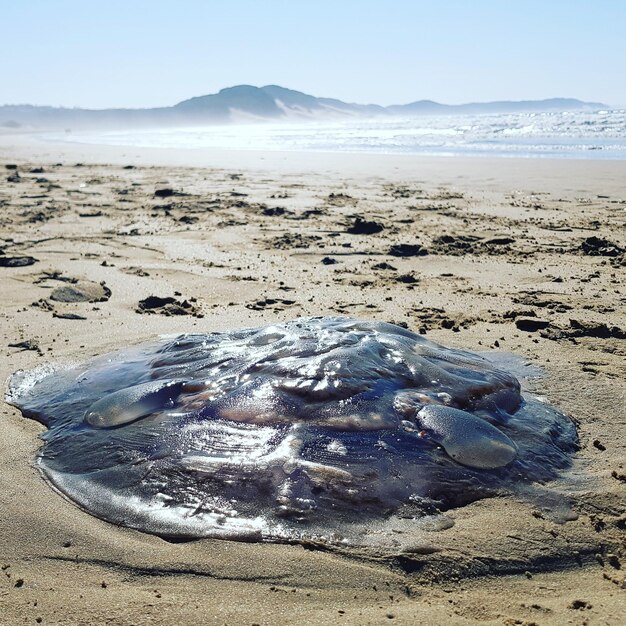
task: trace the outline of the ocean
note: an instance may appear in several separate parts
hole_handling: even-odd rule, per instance
[[[452,156],[486,156],[542,158],[626,159],[626,109],[593,111],[557,111],[537,113],[426,116],[407,118],[388,118],[318,121],[248,123],[214,126],[97,132],[65,133],[46,136],[50,140],[77,143],[180,149],[214,149],[377,153]]]

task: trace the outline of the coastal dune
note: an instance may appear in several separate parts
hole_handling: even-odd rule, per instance
[[[52,362],[74,363],[164,334],[217,331],[314,315],[341,315],[399,323],[445,345],[471,350],[515,354],[531,365],[525,387],[575,419],[581,444],[573,466],[553,488],[514,498],[504,494],[449,511],[447,529],[424,529],[394,549],[265,544],[213,540],[174,543],[101,521],[80,510],[46,485],[34,464],[43,428],[6,403],[0,411],[0,623],[87,624],[263,624],[300,623],[619,624],[624,611],[623,536],[626,512],[623,426],[626,402],[626,287],[626,161],[464,158],[277,152],[195,151],[45,143],[27,133],[0,134],[0,281],[2,285],[0,378]]]

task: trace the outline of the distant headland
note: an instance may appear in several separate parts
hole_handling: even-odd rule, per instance
[[[427,100],[420,100],[406,104],[387,106],[354,104],[331,98],[321,98],[275,85],[263,86],[239,85],[220,90],[217,94],[194,97],[169,107],[134,109],[88,109],[25,105],[0,105],[0,128],[53,128],[78,129],[98,127],[112,128],[155,127],[167,127],[261,121],[290,121],[344,119],[371,117],[408,117],[426,115],[519,113],[531,112],[595,110],[610,108],[605,104],[568,98],[555,98],[542,100],[504,101],[450,105]]]

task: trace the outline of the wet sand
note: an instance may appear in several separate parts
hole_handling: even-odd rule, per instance
[[[0,280],[2,287],[0,377],[50,361],[74,362],[168,333],[221,330],[288,320],[301,315],[346,315],[405,324],[437,342],[466,349],[513,352],[544,370],[544,377],[528,382],[532,390],[577,420],[581,449],[563,487],[572,491],[574,520],[558,524],[539,502],[502,497],[479,501],[448,513],[455,525],[446,530],[416,535],[414,549],[374,551],[206,540],[177,544],[105,523],[83,512],[51,490],[33,466],[42,428],[5,403],[0,412],[0,623],[89,624],[260,624],[299,623],[620,624],[626,607],[623,568],[626,519],[623,427],[626,416],[626,286],[626,162],[402,157],[373,155],[172,151],[48,144],[7,134],[0,137]],[[68,289],[85,295],[83,301],[68,301]]]

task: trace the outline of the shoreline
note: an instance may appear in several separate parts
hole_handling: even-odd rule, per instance
[[[61,159],[71,159],[88,164],[96,164],[192,167],[249,169],[279,173],[292,173],[303,170],[338,172],[348,175],[369,175],[374,169],[382,175],[410,175],[417,170],[425,176],[451,175],[462,169],[469,176],[484,176],[486,170],[497,168],[500,179],[508,185],[520,167],[527,169],[530,176],[542,177],[545,166],[557,170],[559,165],[566,167],[568,176],[586,174],[602,175],[604,169],[611,175],[622,175],[626,170],[626,159],[612,159],[460,155],[429,155],[356,152],[234,149],[222,148],[162,148],[47,141],[40,140],[44,133],[27,131],[20,133],[0,133],[0,158],[28,161],[37,159],[44,163],[53,163]],[[557,172],[557,179],[563,178]]]
[[[623,547],[620,543],[626,511],[623,495],[624,448],[620,409],[626,405],[624,270],[619,251],[625,249],[626,161],[523,159],[209,151],[201,153],[112,147],[41,145],[0,134],[0,197],[4,218],[0,233],[4,255],[37,259],[31,265],[1,268],[3,335],[0,378],[49,362],[79,361],[161,334],[256,326],[303,315],[338,314],[405,323],[435,341],[453,347],[511,352],[544,369],[546,378],[531,383],[533,391],[576,419],[581,443],[572,496],[578,518],[559,525],[542,512],[542,504],[503,496],[481,500],[448,512],[455,524],[443,531],[415,534],[415,551],[320,550],[318,546],[242,543],[219,540],[173,543],[97,520],[52,491],[33,466],[42,428],[4,403],[0,417],[0,523],[1,597],[8,624],[41,617],[44,623],[96,624],[108,619],[118,624],[177,623],[357,623],[561,624],[565,622],[618,624],[623,614]],[[62,303],[49,296],[66,278],[97,286],[104,281],[112,294],[101,302]],[[192,300],[201,315],[168,315],[165,309],[139,314],[137,301],[151,295]],[[346,229],[358,217],[382,224],[384,230],[374,235],[350,235]],[[429,254],[405,258],[388,256],[390,245],[419,242]],[[18,163],[19,182],[10,182],[8,163]],[[174,190],[167,199],[154,196],[157,189]],[[616,247],[592,246],[594,237]],[[375,268],[383,260],[394,269]],[[25,349],[8,345],[31,341]]]

